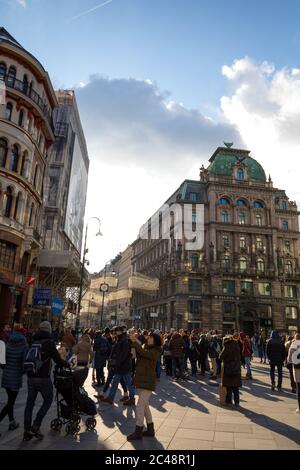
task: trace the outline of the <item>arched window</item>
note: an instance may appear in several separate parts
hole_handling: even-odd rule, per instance
[[[26,150],[23,155],[23,157],[21,167],[20,173],[22,177],[26,178],[27,177],[28,169],[28,153]]]
[[[34,221],[34,205],[32,202],[30,210],[29,222],[29,226],[32,226]]]
[[[241,257],[239,262],[239,266],[241,271],[246,271],[247,269],[247,259],[245,257]]]
[[[21,109],[19,113],[19,117],[18,124],[20,127],[23,127],[24,119],[24,110]]]
[[[247,205],[246,201],[242,199],[238,199],[237,202],[237,206],[242,207],[247,207]]]
[[[229,216],[227,211],[222,211],[221,214],[221,222],[224,223],[228,223],[229,221]]]
[[[242,168],[238,168],[236,174],[237,181],[238,180],[243,181],[244,179],[244,170]]]
[[[199,256],[197,254],[193,254],[191,258],[192,270],[194,270],[198,269],[199,265]]]
[[[23,81],[23,93],[26,94],[27,94],[29,82],[28,83],[28,78],[26,74],[24,74]]]
[[[34,188],[38,189],[37,188],[37,187],[39,180],[39,168],[38,163],[35,168],[34,179],[33,184]]]
[[[6,64],[4,63],[0,63],[0,80],[4,80],[3,81],[5,80],[6,72]]]
[[[263,204],[259,201],[255,201],[254,200],[253,207],[257,209],[261,209],[263,208]]]
[[[31,81],[29,86],[29,90],[28,94],[32,99],[34,85],[33,81]]]
[[[16,201],[14,213],[14,218],[15,220],[19,220],[20,216],[21,204],[22,198],[22,194],[20,191],[17,196]]]
[[[11,148],[10,163],[9,167],[10,171],[17,172],[19,159],[19,150],[17,145],[14,145],[12,149]]]
[[[8,102],[6,106],[5,118],[10,121],[11,121],[12,115],[13,106],[12,103]]]
[[[28,118],[28,122],[27,127],[28,132],[31,133],[32,129],[32,119],[30,118]]]
[[[263,259],[259,258],[257,261],[257,268],[259,272],[263,272],[265,269],[265,263]]]
[[[287,231],[289,229],[289,225],[287,220],[285,220],[282,222],[282,226],[283,230]]]
[[[220,198],[219,203],[219,205],[230,205],[230,201],[225,197],[221,197],[223,198]]]
[[[246,222],[246,216],[244,212],[240,212],[238,215],[238,221],[240,225],[244,225]]]
[[[293,273],[293,266],[291,261],[287,261],[286,264],[285,269],[286,267],[286,272],[288,275],[292,275]]]
[[[5,167],[6,163],[7,153],[8,149],[7,142],[5,139],[0,139],[0,167]]]
[[[286,200],[282,200],[281,204],[281,208],[284,210],[288,209],[287,208],[287,205]]]
[[[16,75],[16,68],[12,66],[11,66],[8,71],[7,77],[7,81],[6,82],[8,86],[14,87],[15,83]]]
[[[13,191],[11,187],[8,187],[5,194],[4,212],[4,216],[8,218],[10,218],[11,214],[12,203],[13,199]]]
[[[223,269],[228,270],[230,267],[230,256],[228,255],[224,255],[222,259],[222,267]]]
[[[258,226],[262,226],[262,216],[259,214],[257,214],[256,217],[256,225]]]

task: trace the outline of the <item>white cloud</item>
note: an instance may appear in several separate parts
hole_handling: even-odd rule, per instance
[[[236,61],[230,66],[224,66],[222,70],[223,74],[229,81],[231,88],[230,96],[222,96],[221,101],[221,107],[229,122],[237,127],[243,140],[254,156],[265,168],[266,172],[270,173],[276,186],[286,190],[291,197],[300,201],[299,179],[300,139],[300,70],[295,68],[291,70],[284,68],[280,70],[276,70],[273,64],[266,62],[258,63],[246,57]]]

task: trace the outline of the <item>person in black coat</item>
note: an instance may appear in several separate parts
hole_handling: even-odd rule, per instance
[[[8,414],[9,422],[9,430],[11,431],[17,429],[19,425],[14,418],[14,407],[19,391],[22,386],[23,365],[28,349],[27,341],[20,331],[15,331],[10,337],[6,347],[6,364],[3,372],[2,381],[2,387],[5,388],[7,394],[8,400],[0,414],[0,423]]]
[[[106,338],[102,334],[100,330],[95,333],[94,344],[93,349],[95,354],[94,357],[94,367],[96,371],[97,385],[99,387],[105,383],[104,370],[108,357],[109,357],[111,348]]]
[[[266,353],[269,360],[270,365],[270,369],[271,385],[272,390],[275,390],[275,367],[277,367],[278,377],[278,387],[277,385],[278,390],[281,390],[282,384],[282,371],[283,365],[287,355],[286,350],[284,343],[277,330],[273,330],[271,334],[271,338],[267,343]]]
[[[113,370],[114,374],[111,384],[108,396],[101,401],[112,404],[119,384],[122,379],[124,380],[126,387],[129,391],[129,400],[124,402],[124,404],[129,405],[134,404],[135,391],[132,380],[132,362],[131,347],[132,347],[127,334],[121,326],[117,326],[115,329],[117,338],[112,348],[108,363]]]
[[[205,334],[201,334],[200,339],[198,344],[198,348],[199,358],[201,368],[201,372],[200,374],[205,377],[206,365],[208,354],[209,344],[206,338],[206,336]]]
[[[42,352],[42,365],[36,373],[28,373],[28,378],[27,382],[28,388],[28,393],[24,417],[24,434],[23,441],[29,441],[34,436],[40,440],[44,437],[40,430],[40,426],[52,403],[53,399],[53,385],[51,379],[52,360],[60,367],[69,367],[68,363],[62,359],[58,351],[57,351],[55,343],[51,337],[52,331],[51,324],[47,321],[45,321],[40,324],[39,332],[34,336],[32,346],[35,344],[41,344]],[[32,426],[32,415],[37,396],[40,392],[44,400],[40,408]]]
[[[223,341],[223,349],[219,357],[222,363],[223,361],[222,380],[222,386],[226,387],[227,391],[225,403],[230,406],[232,403],[232,394],[234,397],[234,403],[237,407],[240,401],[239,394],[239,389],[242,385],[241,372],[241,363],[240,348],[238,343],[234,340],[233,336],[226,336]]]

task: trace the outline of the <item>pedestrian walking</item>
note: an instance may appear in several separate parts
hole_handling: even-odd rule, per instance
[[[135,404],[135,390],[132,381],[132,368],[131,345],[127,334],[124,330],[122,326],[117,326],[115,330],[117,337],[112,349],[109,359],[109,364],[112,369],[114,375],[110,386],[110,390],[107,397],[101,401],[105,403],[113,404],[119,383],[123,379],[129,392],[129,399],[122,403],[126,406]]]
[[[251,363],[251,359],[252,353],[250,342],[248,338],[244,332],[240,332],[240,339],[242,343],[242,356],[243,356],[246,368],[246,379],[252,379]]]
[[[212,368],[211,379],[217,379],[217,358],[220,351],[220,347],[218,343],[215,335],[211,335],[209,332],[206,336],[206,338],[208,342],[208,355],[211,361]]]
[[[196,378],[197,372],[197,363],[199,356],[198,346],[199,340],[199,336],[193,332],[192,332],[189,339],[189,360],[191,364],[191,375]]]
[[[239,389],[242,385],[241,372],[241,362],[240,349],[238,344],[232,336],[226,336],[223,341],[223,349],[220,355],[220,359],[223,363],[222,376],[222,386],[226,386],[227,391],[225,402],[227,406],[232,404],[232,395],[233,395],[235,407],[240,404]]]
[[[184,374],[184,359],[185,345],[182,337],[178,332],[174,332],[172,336],[170,342],[170,349],[172,357],[173,377],[177,380],[181,379],[185,379]],[[177,377],[177,369],[179,374]]]
[[[267,343],[266,353],[270,364],[270,368],[271,386],[272,390],[275,390],[275,369],[277,366],[278,378],[278,382],[277,389],[281,391],[282,385],[282,370],[283,366],[286,356],[286,351],[285,346],[277,330],[273,330],[271,333],[271,337]]]
[[[33,338],[33,343],[29,349],[24,363],[24,367],[27,372],[28,378],[27,382],[28,392],[24,416],[24,435],[23,440],[28,441],[35,437],[41,441],[44,437],[40,430],[40,426],[52,403],[53,399],[53,385],[50,377],[52,366],[52,359],[59,367],[69,367],[69,364],[62,359],[51,336],[52,330],[51,325],[47,320],[40,324],[39,330]],[[32,419],[33,409],[39,392],[42,396],[43,402],[32,424]]]
[[[205,334],[200,334],[200,339],[198,344],[199,358],[201,370],[200,374],[202,375],[200,376],[205,376],[207,362],[208,356],[209,343]]]
[[[289,351],[288,358],[288,363],[291,363],[293,367],[294,380],[296,384],[297,388],[298,406],[297,410],[296,408],[296,413],[300,414],[300,334],[298,333],[297,333],[294,338],[294,339],[291,344]]]
[[[172,376],[172,370],[173,372],[172,363],[172,353],[170,349],[170,343],[172,335],[170,333],[166,335],[163,344],[163,355],[165,367],[165,371],[167,376]]]
[[[1,411],[0,414],[0,423],[7,415],[9,419],[9,431],[15,430],[19,427],[19,423],[16,422],[14,418],[14,407],[19,391],[22,387],[23,366],[28,348],[27,342],[25,338],[19,330],[18,325],[15,325],[15,331],[10,337],[6,346],[5,358],[4,362],[5,366],[3,371],[2,382],[2,387],[5,388],[7,395],[7,403]],[[3,362],[3,356],[1,360]]]
[[[97,331],[95,335],[94,343],[93,347],[94,353],[94,367],[96,371],[97,387],[105,384],[104,368],[106,367],[106,364],[110,354],[111,349],[109,344],[106,338],[102,335],[101,331]]]
[[[296,383],[294,377],[294,372],[293,363],[288,361],[290,346],[291,348],[292,343],[294,340],[294,338],[290,336],[285,344],[286,353],[287,359],[287,363],[286,365],[289,372],[290,382],[292,394],[297,392],[297,388]]]
[[[155,391],[156,385],[156,373],[155,369],[157,360],[161,353],[161,340],[160,336],[151,332],[147,339],[147,343],[142,346],[136,339],[136,336],[132,335],[131,338],[132,344],[136,351],[137,355],[136,372],[134,380],[134,384],[137,390],[138,396],[138,400],[136,408],[136,427],[134,432],[127,437],[128,441],[140,440],[144,437],[154,437],[155,433],[152,415],[150,409],[149,402],[152,392]],[[144,420],[146,420],[147,430],[143,432]]]
[[[88,367],[91,362],[92,362],[93,356],[93,351],[91,339],[89,335],[87,334],[83,334],[78,343],[73,347],[73,351],[74,353],[77,357],[77,365],[80,366],[84,367]]]
[[[257,339],[257,344],[258,354],[261,363],[266,363],[266,343],[262,333],[260,333]]]

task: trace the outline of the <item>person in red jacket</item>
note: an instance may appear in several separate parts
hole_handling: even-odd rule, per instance
[[[251,362],[251,357],[252,353],[251,349],[250,342],[244,332],[240,332],[240,338],[242,342],[243,347],[242,350],[242,355],[245,361],[245,365],[247,370],[246,377],[248,379],[252,379]]]

